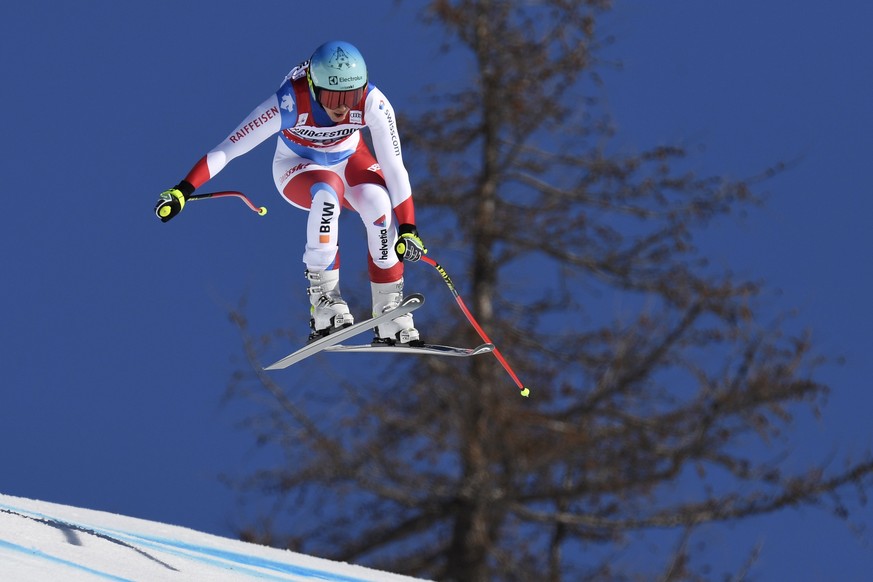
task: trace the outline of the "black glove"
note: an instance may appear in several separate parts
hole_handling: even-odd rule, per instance
[[[162,222],[166,222],[181,212],[185,205],[186,200],[195,190],[194,186],[184,180],[174,187],[161,193],[158,201],[155,207],[155,213]]]
[[[399,228],[399,235],[394,247],[395,252],[401,261],[406,260],[413,262],[417,262],[421,259],[422,255],[427,253],[424,243],[419,236],[415,225],[411,224],[401,224]]]

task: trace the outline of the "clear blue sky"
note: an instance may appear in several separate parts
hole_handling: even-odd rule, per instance
[[[297,3],[269,0],[250,6],[235,2],[161,2],[139,5],[105,0],[73,3],[38,1],[6,3],[0,9],[5,140],[0,179],[7,214],[0,235],[4,258],[2,383],[0,417],[0,492],[149,518],[229,536],[246,511],[216,478],[219,473],[240,476],[259,465],[251,456],[252,435],[236,427],[240,410],[219,403],[239,353],[239,337],[226,317],[226,307],[247,295],[252,328],[261,332],[304,319],[302,248],[305,215],[284,204],[275,192],[270,174],[273,141],[230,165],[207,189],[242,188],[271,212],[261,219],[233,200],[207,201],[164,226],[151,213],[157,193],[173,184],[281,82],[282,76],[324,40],[341,37],[357,44],[367,58],[374,79],[400,111],[428,81],[421,73],[454,70],[432,66],[442,36],[416,21],[416,7],[388,2],[334,2],[329,10],[300,13]],[[674,1],[658,3],[621,0],[602,26],[618,38],[606,55],[625,62],[622,73],[608,74],[604,93],[619,129],[618,145],[632,150],[677,141],[700,153],[690,162],[699,172],[747,177],[778,160],[797,160],[795,168],[765,184],[769,205],[742,222],[719,223],[702,240],[716,262],[744,276],[768,281],[773,312],[798,307],[795,329],[810,328],[820,349],[847,362],[823,369],[820,378],[835,388],[822,422],[801,422],[794,458],[822,461],[835,451],[861,453],[870,448],[873,370],[870,305],[873,283],[869,156],[873,148],[873,76],[869,32],[873,6],[860,0],[831,5],[818,1]],[[858,541],[841,523],[814,509],[708,532],[706,540],[726,563],[739,563],[749,542],[762,541],[764,553],[755,569],[760,579],[862,580],[873,568],[870,540]],[[438,279],[422,278],[416,291],[445,293]],[[292,370],[281,378],[291,386],[299,377]],[[859,522],[873,525],[868,509]]]

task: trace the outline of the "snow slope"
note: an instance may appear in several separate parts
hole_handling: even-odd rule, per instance
[[[112,581],[160,582],[164,581],[213,582],[260,580],[270,581],[411,582],[411,578],[202,533],[189,529],[96,511],[9,496],[0,494],[0,579],[4,582],[41,582],[54,581],[75,582]]]

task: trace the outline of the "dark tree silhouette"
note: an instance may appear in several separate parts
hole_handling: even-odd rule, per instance
[[[863,498],[871,483],[872,458],[847,459],[837,468],[811,461],[803,470],[789,471],[781,460],[791,450],[790,429],[797,411],[819,412],[829,388],[815,379],[820,359],[808,337],[790,334],[759,306],[762,285],[713,268],[695,246],[695,235],[715,220],[748,211],[758,204],[757,183],[779,167],[742,181],[693,174],[682,147],[657,147],[628,155],[609,150],[612,127],[589,95],[599,77],[597,20],[611,3],[593,0],[521,2],[431,1],[427,17],[447,31],[447,48],[467,60],[448,90],[438,86],[422,115],[400,119],[416,188],[422,235],[458,283],[470,309],[533,390],[529,399],[521,398],[494,358],[483,356],[460,362],[428,357],[390,370],[382,383],[339,377],[330,385],[283,386],[280,376],[255,372],[274,338],[252,339],[242,311],[235,313],[253,369],[234,378],[233,393],[259,399],[249,424],[261,443],[274,443],[284,455],[276,466],[253,474],[247,484],[278,503],[270,519],[244,528],[243,538],[418,576],[455,581],[624,579],[636,576],[695,580],[688,540],[699,525],[738,520],[809,505],[828,506],[840,517],[848,516],[847,492]],[[426,310],[416,317],[429,336],[473,345],[477,338],[428,267],[408,265],[418,291],[433,277]],[[625,572],[594,551],[658,528],[681,534],[675,552],[646,572]]]

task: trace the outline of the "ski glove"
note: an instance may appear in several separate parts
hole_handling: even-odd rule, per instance
[[[186,200],[194,192],[194,186],[184,181],[174,187],[161,193],[158,201],[155,207],[155,213],[161,221],[165,223],[181,212],[185,205]]]
[[[422,240],[419,236],[415,225],[411,224],[401,224],[399,228],[399,236],[394,247],[395,252],[401,261],[405,260],[413,262],[417,262],[421,259],[422,255],[428,252]]]

